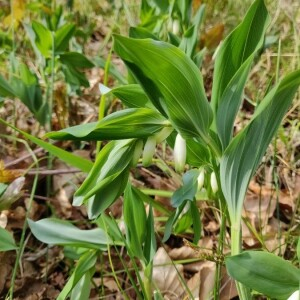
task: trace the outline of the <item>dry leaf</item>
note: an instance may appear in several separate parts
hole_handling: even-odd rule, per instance
[[[18,26],[19,24],[22,20],[24,16],[25,12],[25,0],[12,0],[12,3],[13,13],[4,18],[3,23],[6,27],[9,27],[11,25],[12,21],[14,22],[14,26]]]
[[[224,29],[224,24],[220,23],[212,27],[212,28],[205,32],[202,38],[202,42],[206,48],[211,49],[213,49],[217,47],[221,41],[223,37]]]
[[[0,160],[0,183],[9,183],[13,181],[17,178],[21,176],[24,172],[19,170],[7,169],[5,169],[4,162],[3,160]]]
[[[164,296],[168,299],[180,299],[180,297],[185,291],[181,283],[179,275],[183,277],[183,266],[180,264],[173,265],[172,261],[166,252],[164,248],[160,247],[157,251],[154,257],[153,262],[154,267],[153,268],[152,280],[154,287],[158,289],[162,294]]]

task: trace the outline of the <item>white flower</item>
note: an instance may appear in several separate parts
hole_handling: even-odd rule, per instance
[[[164,127],[161,131],[155,134],[156,142],[158,144],[162,142],[172,133],[173,129],[172,127]]]
[[[131,164],[134,168],[136,166],[141,155],[143,151],[143,142],[144,141],[140,140],[138,141],[137,141],[134,151],[131,163]]]
[[[148,137],[147,141],[146,141],[143,153],[142,163],[145,167],[150,165],[152,162],[152,158],[155,152],[156,144],[156,138],[153,136],[149,136],[151,137]]]
[[[288,299],[289,300],[299,300],[300,298],[300,290],[298,290],[294,292]]]
[[[215,172],[212,172],[211,175],[211,186],[213,193],[216,193],[218,190],[218,186],[216,177]]]
[[[182,137],[180,134],[177,134],[174,147],[174,153],[173,151],[174,156],[174,160],[175,168],[176,172],[180,173],[184,171],[185,164],[186,160],[186,141]]]
[[[198,185],[198,190],[199,192],[202,188],[204,184],[205,174],[205,170],[202,168],[199,169],[200,172],[197,179]]]

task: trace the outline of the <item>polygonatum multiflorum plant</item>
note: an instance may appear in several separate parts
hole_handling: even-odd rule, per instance
[[[73,205],[87,204],[89,217],[93,219],[98,218],[125,191],[124,206],[127,240],[133,254],[144,262],[146,270],[152,258],[156,246],[152,236],[147,235],[147,229],[151,228],[152,217],[148,217],[139,201],[143,201],[143,194],[137,189],[131,186],[129,178],[130,170],[135,168],[141,157],[145,166],[151,164],[156,145],[166,140],[174,152],[175,169],[182,177],[183,186],[174,193],[171,202],[175,209],[166,223],[164,240],[168,239],[174,225],[183,214],[189,214],[195,235],[194,242],[200,239],[200,218],[195,197],[197,190],[203,186],[214,195],[220,210],[229,215],[231,234],[231,253],[232,257],[241,253],[241,215],[243,202],[249,182],[261,161],[284,116],[291,104],[300,83],[300,70],[288,74],[270,88],[263,99],[259,99],[255,112],[246,126],[239,133],[234,133],[234,123],[243,98],[244,89],[252,66],[264,43],[264,39],[269,20],[269,16],[263,0],[255,0],[242,22],[232,31],[222,43],[215,56],[213,83],[211,101],[207,99],[200,70],[189,56],[176,46],[158,40],[130,38],[118,35],[114,35],[114,51],[123,60],[129,71],[132,83],[106,91],[121,99],[127,108],[110,114],[98,122],[76,126],[47,134],[49,138],[59,140],[92,141],[111,140],[100,151],[92,168],[84,182],[75,193]],[[290,282],[271,282],[276,268],[262,274],[258,280],[271,283],[262,291],[271,297],[282,299],[294,293],[300,275],[297,269],[290,272]],[[247,285],[247,280],[237,284],[240,299],[250,299],[250,288],[261,288],[254,285]],[[229,272],[235,279],[240,280],[233,267],[235,261],[228,260]],[[282,293],[274,296],[272,284],[283,285]],[[269,259],[247,254],[253,262],[265,259],[268,264]],[[285,269],[280,262],[274,264]]]

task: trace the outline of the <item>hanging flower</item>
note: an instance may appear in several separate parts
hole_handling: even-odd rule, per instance
[[[180,134],[177,134],[174,147],[174,160],[175,168],[176,172],[180,173],[184,171],[186,159],[186,141],[184,140]]]
[[[199,192],[202,188],[204,184],[205,176],[205,172],[204,168],[200,168],[200,170],[199,168],[200,172],[197,179],[198,186],[198,190]]]
[[[155,152],[156,144],[156,140],[155,136],[149,136],[147,140],[144,147],[142,162],[143,166],[147,167],[148,166],[152,163],[152,158]]]
[[[215,172],[212,172],[211,175],[211,186],[213,193],[216,193],[218,190],[218,185],[216,177]]]

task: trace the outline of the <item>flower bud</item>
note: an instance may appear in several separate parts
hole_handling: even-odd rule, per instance
[[[216,193],[218,190],[218,185],[216,177],[215,172],[212,172],[211,175],[211,186],[213,193]]]
[[[300,298],[300,291],[298,290],[294,292],[288,299],[289,300],[299,300]]]
[[[174,160],[175,168],[176,172],[180,173],[184,171],[185,164],[186,160],[186,141],[182,137],[180,134],[177,134],[174,147],[174,153],[173,151],[174,156]]]
[[[174,35],[178,35],[180,32],[180,24],[179,19],[178,21],[177,19],[173,21],[172,28],[172,32]]]
[[[200,172],[197,179],[198,185],[198,190],[199,192],[202,188],[204,184],[205,175],[205,171],[204,168],[200,168],[199,170]]]
[[[142,140],[138,140],[135,147],[131,163],[131,164],[134,168],[136,166],[141,155],[143,151],[143,142]]]
[[[155,136],[149,136],[147,140],[144,147],[142,162],[143,166],[147,167],[148,166],[152,163],[152,158],[155,152],[156,145],[156,141]]]
[[[158,144],[162,142],[172,133],[173,129],[172,127],[164,127],[161,131],[155,134],[156,142]]]

